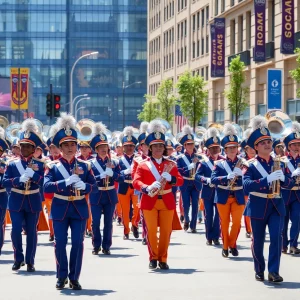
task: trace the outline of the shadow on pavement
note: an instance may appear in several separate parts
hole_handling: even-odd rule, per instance
[[[173,246],[179,246],[184,245],[186,244],[180,243],[172,243],[172,242],[168,245]]]
[[[265,280],[264,284],[269,287],[271,288],[278,289],[300,289],[300,282],[287,282],[277,283],[273,283],[266,281]]]
[[[71,289],[64,289],[60,291],[60,294],[62,294],[70,296],[104,296],[111,293],[115,293],[115,291],[111,290],[103,290],[89,289],[85,289],[77,291],[75,291]]]
[[[24,270],[20,270],[17,272],[15,274],[23,276],[52,276],[56,275],[56,271],[42,270],[37,270],[34,272],[27,272],[26,269],[26,265]]]
[[[48,247],[49,246],[54,247],[54,243],[52,242],[47,242],[49,243],[45,242],[47,243],[38,243],[38,246]]]
[[[231,261],[244,261],[253,262],[253,258],[251,257],[229,257]]]
[[[189,274],[204,272],[196,269],[176,269],[162,270],[158,268],[159,269],[151,270],[153,271],[149,273],[162,274],[178,274],[191,275]]]
[[[14,260],[1,260],[0,258],[0,265],[3,264],[14,264]]]
[[[135,257],[139,255],[124,254],[115,254],[113,253],[110,255],[99,254],[100,257],[111,258],[126,258]]]
[[[111,247],[110,250],[129,250],[134,248],[120,247]]]
[[[12,255],[15,253],[12,251],[6,250],[2,250],[1,253],[1,255]]]

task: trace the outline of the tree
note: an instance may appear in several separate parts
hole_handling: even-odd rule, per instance
[[[173,114],[173,110],[175,103],[176,98],[173,94],[173,84],[172,80],[168,79],[169,80],[163,80],[160,85],[158,89],[156,97],[160,106],[160,117],[165,120],[169,123],[173,122],[174,115]]]
[[[141,121],[145,121],[149,122],[158,117],[160,116],[159,111],[157,108],[157,104],[153,102],[152,96],[147,94],[143,96],[145,97],[147,101],[143,104],[143,110],[138,115],[138,119]]]
[[[229,89],[224,92],[225,96],[228,100],[228,107],[233,115],[235,116],[235,122],[238,123],[239,118],[245,110],[249,105],[247,98],[249,94],[249,88],[243,86],[245,80],[245,76],[244,71],[245,67],[244,62],[240,61],[240,57],[239,55],[232,59],[229,66],[230,80],[230,85]]]
[[[178,82],[176,86],[178,90],[179,98],[178,104],[179,104],[183,115],[188,119],[190,124],[192,124],[194,131],[196,126],[202,117],[206,114],[207,106],[208,106],[207,102],[208,90],[204,89],[207,83],[204,78],[198,75],[192,76],[191,71],[187,71],[182,75],[180,76]]]
[[[300,82],[300,48],[296,48],[295,51],[295,52],[297,55],[296,61],[297,63],[297,67],[293,70],[289,71],[292,78],[299,84]],[[300,96],[300,89],[299,87],[296,91],[296,95],[298,99]]]

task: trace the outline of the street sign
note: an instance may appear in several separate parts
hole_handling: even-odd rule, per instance
[[[268,69],[267,72],[267,110],[274,109],[282,109],[282,69]]]

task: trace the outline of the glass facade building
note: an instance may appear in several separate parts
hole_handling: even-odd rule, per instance
[[[0,76],[9,76],[10,67],[30,67],[30,79],[32,83],[33,96],[31,100],[31,106],[36,118],[40,119],[45,124],[49,124],[46,115],[46,95],[49,91],[49,85],[53,84],[53,92],[61,95],[62,111],[69,109],[70,85],[70,71],[75,61],[83,55],[91,52],[98,51],[98,55],[81,59],[75,67],[73,79],[73,97],[87,93],[90,99],[81,101],[78,107],[83,106],[78,112],[78,120],[84,117],[103,122],[112,130],[121,130],[123,121],[123,99],[125,99],[125,125],[138,126],[137,115],[142,108],[147,85],[147,0],[0,0]]]

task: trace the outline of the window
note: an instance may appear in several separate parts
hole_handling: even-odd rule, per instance
[[[197,43],[197,57],[201,56],[200,55],[200,40],[198,40]]]
[[[185,45],[184,50],[184,62],[188,61],[187,60],[187,48]]]
[[[251,11],[248,11],[246,14],[246,44],[247,42],[246,48],[249,49],[251,48]]]
[[[178,26],[177,30],[178,28],[178,33],[177,36],[178,34],[177,38],[179,41],[180,37],[180,24],[176,25]]]
[[[195,13],[192,17],[192,23],[193,31],[195,31],[196,27],[196,16]]]
[[[230,54],[235,54],[235,33],[236,35],[235,26],[235,20],[231,20],[230,25]]]
[[[218,15],[218,8],[219,0],[215,0],[215,16]]]
[[[187,34],[187,20],[185,20],[184,23],[184,35],[186,38]]]
[[[205,78],[204,77],[204,68],[201,68],[201,77]]]
[[[238,17],[238,51],[241,52],[243,51],[243,28],[244,30],[243,25],[243,15],[242,15]]]
[[[205,22],[204,13],[204,9],[202,9],[201,13],[202,23],[202,27],[204,27]]]
[[[225,0],[221,0],[221,12],[224,12],[225,10]]]
[[[201,28],[200,27],[200,11],[198,11],[197,14],[197,29]]]
[[[273,41],[274,41],[275,33],[275,5],[274,0],[269,0],[268,3],[268,38],[268,42]]]
[[[206,53],[210,52],[209,51],[209,37],[207,34],[206,39]]]
[[[209,19],[209,6],[207,6],[206,9],[206,19],[208,25]]]
[[[243,129],[246,129],[249,124],[250,116],[250,107],[247,107],[244,112],[240,115],[238,123],[242,128],[243,126]]]
[[[196,46],[195,42],[193,42],[192,51],[192,57],[194,60],[195,57],[195,53],[196,55],[195,50]]]
[[[209,68],[207,65],[205,69],[206,69],[206,73],[205,71],[206,74],[205,75],[205,80],[208,81],[209,75]]]
[[[222,124],[224,124],[224,110],[218,110],[214,111],[214,122]]]
[[[201,55],[204,55],[204,38],[202,38],[201,41]]]
[[[264,104],[258,104],[257,109],[257,114],[260,115],[265,115],[266,113],[266,105]],[[290,110],[288,109],[287,109],[288,111]]]

